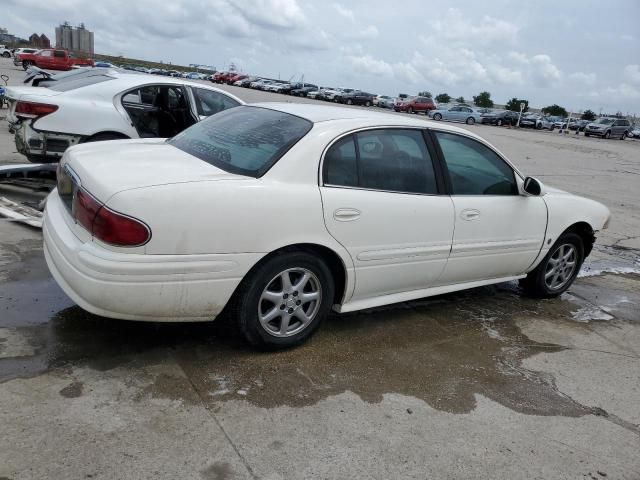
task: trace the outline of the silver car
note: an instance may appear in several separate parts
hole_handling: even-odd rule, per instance
[[[607,139],[611,137],[611,136],[618,137],[623,140],[627,137],[631,129],[631,123],[626,119],[613,118],[603,117],[589,124],[585,127],[584,134],[587,137],[592,136],[599,136]]]
[[[477,122],[481,122],[481,113],[467,106],[458,105],[449,108],[432,110],[428,112],[428,116],[436,120],[446,120],[463,122],[467,124],[474,124]]]

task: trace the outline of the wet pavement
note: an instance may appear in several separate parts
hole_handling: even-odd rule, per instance
[[[173,324],[118,321],[94,316],[74,305],[53,281],[45,265],[37,232],[34,238],[2,245],[4,260],[0,294],[0,394],[17,383],[52,377],[61,380],[51,404],[97,396],[91,383],[106,376],[122,382],[129,390],[128,398],[119,398],[124,403],[168,402],[184,408],[202,408],[214,415],[222,415],[231,405],[243,405],[260,418],[272,411],[321,408],[325,402],[346,397],[363,405],[384,405],[389,397],[418,400],[433,411],[464,416],[478,411],[479,403],[490,402],[516,414],[535,417],[598,418],[631,436],[630,448],[640,447],[640,349],[638,345],[640,321],[640,275],[631,272],[639,257],[627,248],[622,255],[603,247],[596,258],[588,264],[573,288],[560,299],[536,300],[521,296],[515,282],[349,314],[331,316],[309,342],[291,351],[264,353],[250,350],[227,318],[211,323]],[[547,369],[532,368],[527,364],[572,350],[600,352],[614,368],[621,359],[632,363],[626,368],[632,390],[621,390],[612,406],[573,397],[558,387],[558,378]],[[572,338],[599,336],[601,344],[587,348],[562,338],[545,339],[545,332],[536,332],[536,324],[546,325],[552,319],[551,333],[566,332]],[[222,462],[199,471],[202,478],[237,478],[238,468]],[[620,458],[622,478],[640,478],[638,459]],[[240,456],[243,467],[254,478],[260,478],[236,446],[231,456]],[[11,478],[30,478],[13,469]],[[3,411],[1,416],[11,419],[16,412]],[[637,402],[619,410],[617,403]],[[412,415],[415,407],[406,407],[404,415]],[[619,329],[633,331],[619,338]],[[217,425],[224,431],[220,418]]]

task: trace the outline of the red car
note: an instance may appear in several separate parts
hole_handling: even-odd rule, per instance
[[[415,113],[422,112],[426,114],[428,113],[428,111],[436,109],[436,105],[432,98],[417,96],[419,97],[404,98],[406,99],[400,99],[395,103],[394,108],[395,112],[400,112]]]
[[[226,81],[227,84],[232,85],[234,84],[234,82],[248,78],[248,75],[244,74],[233,74],[228,77]]]
[[[94,67],[93,60],[76,58],[66,50],[60,49],[44,49],[33,53],[22,53],[17,55],[16,59],[22,62],[23,69],[26,70],[31,66],[36,66],[43,69],[56,70],[69,70],[74,66],[79,66]]]

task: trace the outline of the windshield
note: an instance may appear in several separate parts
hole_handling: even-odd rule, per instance
[[[313,124],[306,119],[282,112],[260,107],[243,106],[224,111],[196,124],[169,140],[168,143],[212,165],[229,172],[259,178],[265,173],[294,145],[309,132]]]
[[[594,123],[599,124],[609,125],[613,123],[614,121],[613,119],[605,118],[600,118]]]

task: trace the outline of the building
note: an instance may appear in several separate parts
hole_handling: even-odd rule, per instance
[[[47,48],[51,48],[50,41],[47,36],[43,34],[39,35],[37,33],[33,33],[29,38],[29,44],[34,47],[41,49]]]
[[[94,52],[94,34],[85,28],[84,23],[77,27],[73,27],[66,22],[55,28],[56,40],[56,48],[63,48],[78,53],[93,56]]]

